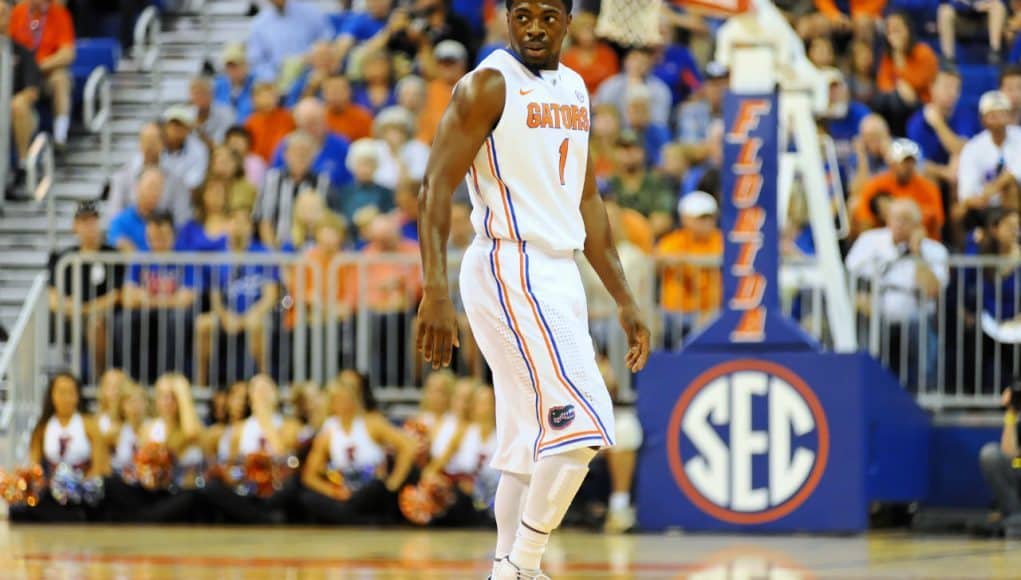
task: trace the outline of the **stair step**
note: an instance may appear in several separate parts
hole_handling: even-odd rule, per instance
[[[0,234],[3,234],[0,241],[4,238],[17,232],[33,232],[44,234],[48,227],[48,218],[44,215],[27,216],[16,219],[0,219]],[[67,231],[70,229],[72,219],[68,216],[58,216],[56,221],[58,231],[62,230]],[[0,263],[2,263],[2,258],[0,258]]]
[[[44,250],[23,250],[25,251],[13,252],[3,257],[3,265],[5,270],[11,268],[42,268],[47,264],[48,258],[48,253]]]
[[[4,268],[0,274],[1,281],[0,285],[12,285],[25,286],[26,290],[30,287],[38,273],[43,270],[40,268],[35,269],[25,268]]]

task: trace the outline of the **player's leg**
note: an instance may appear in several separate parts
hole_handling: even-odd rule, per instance
[[[494,512],[497,525],[497,541],[494,553],[494,561],[502,560],[510,555],[521,518],[531,479],[530,475],[502,472],[498,486],[495,499]]]

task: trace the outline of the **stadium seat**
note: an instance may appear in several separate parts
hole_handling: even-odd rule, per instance
[[[335,31],[335,35],[339,35],[344,25],[347,18],[347,13],[334,13],[327,15]]]
[[[111,73],[116,72],[121,55],[121,47],[116,38],[92,38],[90,39],[79,39],[76,43],[76,58],[71,68],[74,84],[74,92],[73,99],[76,109],[80,107],[86,82],[90,74],[99,67],[104,67]]]

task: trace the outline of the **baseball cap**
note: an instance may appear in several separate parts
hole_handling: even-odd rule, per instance
[[[74,215],[74,219],[80,219],[88,217],[97,217],[100,215],[96,201],[89,200],[80,202],[77,206]]]
[[[224,49],[221,56],[222,62],[225,64],[244,64],[247,59],[245,48],[243,44],[235,42],[227,45]]]
[[[918,161],[922,160],[922,155],[919,146],[912,140],[904,138],[898,138],[892,142],[889,155],[891,162],[898,163],[910,158],[912,158]]]
[[[979,111],[981,115],[996,111],[1009,111],[1012,107],[1009,98],[1002,91],[994,90],[983,94],[979,102]]]
[[[434,56],[437,61],[458,61],[462,62],[467,61],[467,50],[462,44],[454,40],[447,39],[440,42],[434,47]]]
[[[678,210],[681,215],[692,217],[702,217],[716,214],[718,210],[718,205],[715,198],[710,194],[703,191],[693,191],[683,196],[680,200],[678,206]]]
[[[638,146],[640,143],[637,133],[630,129],[626,129],[621,131],[616,141],[617,146]]]
[[[173,121],[181,123],[188,126],[194,125],[196,118],[196,114],[194,108],[186,105],[172,105],[163,112],[161,119],[164,123]]]
[[[723,79],[729,77],[729,69],[723,63],[716,61],[711,61],[706,65],[704,73],[707,80]]]

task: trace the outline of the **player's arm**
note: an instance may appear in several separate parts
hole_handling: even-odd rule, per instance
[[[586,235],[584,254],[606,288],[618,305],[620,321],[628,337],[629,347],[627,358],[628,367],[634,372],[641,370],[647,361],[650,349],[650,333],[642,318],[636,301],[628,285],[614,241],[605,207],[597,188],[591,158],[589,158],[580,207],[582,217],[585,225]]]
[[[450,104],[441,119],[419,195],[419,230],[424,282],[423,295],[418,316],[417,348],[435,368],[450,364],[453,346],[458,346],[456,316],[448,288],[446,247],[449,235],[452,195],[467,173],[472,160],[502,115],[506,89],[503,77],[498,71],[483,69],[465,77],[456,87]]]

